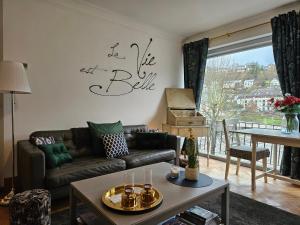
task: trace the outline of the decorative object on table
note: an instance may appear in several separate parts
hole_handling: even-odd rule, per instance
[[[147,206],[152,204],[155,200],[155,191],[153,190],[152,177],[152,169],[150,168],[144,168],[144,188],[141,193],[141,202],[142,206],[148,207]]]
[[[169,173],[166,177],[169,182],[179,186],[195,188],[198,188],[210,186],[213,182],[213,179],[205,174],[199,173],[198,178],[198,180],[190,180],[186,179],[185,172],[186,171],[180,171],[178,177],[179,178],[173,178]]]
[[[190,138],[186,138],[186,146],[185,144],[184,154],[187,155],[188,159],[188,164],[185,169],[185,178],[189,180],[198,180],[199,174],[199,170],[198,149],[198,145],[192,133],[192,129],[189,130],[190,134]]]
[[[124,208],[130,209],[136,207],[136,195],[134,191],[134,172],[126,172],[124,176],[124,191],[121,196],[121,206]]]
[[[12,185],[10,193],[6,195],[3,199],[0,200],[0,205],[7,206],[14,195],[15,189],[14,191],[15,184],[14,186],[15,170],[15,148],[14,125],[14,103],[15,105],[14,96],[16,94],[27,94],[31,93],[31,91],[24,66],[22,63],[9,61],[2,61],[0,64],[0,93],[10,93],[11,97],[11,107],[12,139]]]
[[[173,166],[172,164],[171,169],[169,176],[170,178],[175,179],[179,177],[179,173],[180,169],[178,166],[174,165]]]
[[[281,127],[282,132],[287,134],[294,133],[298,133],[299,131],[299,124],[298,115],[300,112],[300,98],[294,97],[296,96],[292,96],[288,93],[286,93],[283,99],[276,99],[272,98],[269,100],[270,104],[274,107],[276,111],[284,113],[284,116],[282,120],[282,129]]]
[[[13,225],[51,225],[51,199],[49,191],[41,189],[34,189],[19,193],[13,196],[10,202],[9,209],[10,224]]]
[[[162,203],[163,197],[163,196],[156,188],[152,187],[152,189],[154,192],[154,200],[152,204],[145,206],[142,204],[141,197],[141,193],[144,188],[144,184],[135,184],[133,188],[134,192],[136,196],[136,203],[134,207],[123,207],[121,203],[121,197],[125,190],[124,189],[124,185],[114,187],[105,192],[102,196],[102,202],[108,207],[114,210],[125,213],[142,213],[156,208]]]

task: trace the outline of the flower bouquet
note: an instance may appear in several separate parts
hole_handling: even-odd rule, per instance
[[[286,93],[284,97],[282,99],[278,99],[270,98],[269,103],[273,106],[276,111],[281,112],[285,114],[286,126],[281,130],[285,133],[299,132],[299,121],[297,117],[300,112],[300,98],[293,96],[288,93]]]

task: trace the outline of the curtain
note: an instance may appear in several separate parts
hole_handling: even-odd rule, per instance
[[[208,38],[207,38],[194,42],[188,43],[183,46],[184,68],[184,88],[192,88],[194,92],[195,102],[197,111],[200,107],[201,98],[201,94],[203,89],[204,78],[207,58],[208,50],[208,42],[209,44]]]
[[[281,88],[283,94],[288,93],[296,97],[300,97],[300,12],[293,11],[286,14],[280,15],[276,17],[272,18],[271,22],[272,30],[272,37],[274,58]],[[282,174],[286,176],[290,176],[295,179],[300,179],[300,149],[288,147],[285,146],[280,170]]]
[[[194,93],[196,108],[198,111],[200,107],[201,97],[203,88],[205,72],[207,57],[209,40],[207,38],[194,42],[184,44],[183,49],[184,72],[184,88],[192,88]],[[184,141],[182,148],[184,151],[186,148],[186,138]]]

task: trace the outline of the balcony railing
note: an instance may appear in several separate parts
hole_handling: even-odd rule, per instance
[[[226,157],[225,144],[224,133],[221,120],[217,125],[215,135],[216,139],[215,144],[211,143],[211,147],[210,152],[211,155],[221,159]],[[252,128],[262,128],[275,130],[279,130],[281,126],[273,125],[269,125],[261,124],[254,122],[249,122],[240,121],[233,123],[228,123],[229,130],[241,129]],[[268,159],[268,166],[273,166],[274,164],[273,160],[274,148],[274,144],[264,143],[259,143],[258,146],[268,148],[270,151],[270,156]],[[199,140],[199,152],[206,154],[207,150],[207,142],[205,137],[201,137]],[[243,134],[239,134],[239,138],[242,145],[251,145],[251,139],[250,135]],[[283,146],[279,144],[278,148],[277,159],[277,165],[280,165],[281,160],[283,151]],[[236,142],[236,134],[229,132],[230,139],[233,146]],[[249,163],[249,161],[244,161],[245,163]]]

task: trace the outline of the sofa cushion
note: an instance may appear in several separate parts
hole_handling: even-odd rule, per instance
[[[72,182],[93,177],[115,172],[120,171],[126,169],[126,165],[124,160],[118,159],[95,158],[95,157],[90,156],[88,157],[83,157],[74,159],[72,163],[68,163],[56,168],[48,170],[46,172],[45,184],[48,189],[56,188],[61,186],[68,185]]]
[[[136,135],[136,147],[139,149],[155,149],[164,148],[166,147],[167,139],[167,133],[155,132],[137,132]]]
[[[129,155],[124,156],[120,157],[122,159],[126,161],[126,167],[127,169],[141,166],[151,164],[162,162],[165,162],[173,160],[176,156],[175,150],[169,149],[146,150],[136,150],[130,149],[129,151]]]
[[[106,134],[102,136],[103,143],[105,148],[107,158],[115,158],[129,154],[127,144],[123,132],[115,134]]]
[[[56,142],[54,137],[52,136],[48,136],[50,137],[32,137],[31,142],[32,143],[37,146],[44,145],[55,144]]]
[[[105,152],[103,143],[101,137],[102,135],[107,134],[113,134],[117,133],[124,132],[124,130],[121,121],[120,121],[113,123],[108,123],[98,124],[88,121],[87,123],[89,127],[91,135],[92,143],[92,150],[95,155],[104,156],[105,156]]]
[[[87,127],[80,127],[78,128],[71,128],[72,136],[73,141],[77,148],[90,147],[92,147],[92,141],[90,131],[91,130]]]
[[[32,140],[32,137],[46,137],[53,136],[55,140],[55,143],[64,143],[64,144],[70,153],[73,158],[84,156],[91,155],[91,150],[88,146],[86,147],[78,147],[74,144],[73,139],[73,135],[71,131],[72,130],[54,130],[50,131],[39,131],[33,132],[30,136],[30,140]]]
[[[41,145],[39,146],[44,153],[45,153],[46,163],[47,168],[54,168],[62,165],[65,163],[72,162],[72,157],[68,151],[63,143],[58,143],[56,144],[51,144]]]

